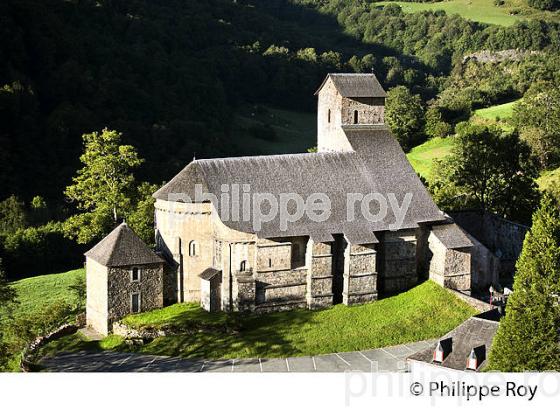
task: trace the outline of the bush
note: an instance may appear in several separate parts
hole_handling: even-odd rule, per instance
[[[62,223],[52,222],[42,226],[19,229],[13,233],[4,235],[0,237],[2,244],[1,252],[7,276],[12,280],[30,276],[67,270],[77,266],[82,262],[82,255],[84,248],[64,237],[62,230]]]

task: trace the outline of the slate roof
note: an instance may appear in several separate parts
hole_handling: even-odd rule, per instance
[[[200,274],[199,275],[200,278],[204,280],[210,280],[217,275],[221,274],[221,271],[214,268],[207,268]]]
[[[385,98],[387,95],[385,91],[373,73],[329,73],[315,94],[316,96],[318,94],[328,79],[332,79],[336,89],[344,97],[354,97],[358,98],[377,97]]]
[[[159,263],[165,262],[145,244],[124,221],[96,245],[84,255],[94,260],[104,266],[113,267]]]
[[[296,222],[288,223],[286,231],[281,229],[278,217],[269,222],[263,222],[260,231],[254,232],[252,221],[234,221],[232,217],[222,222],[234,230],[251,233],[256,233],[258,237],[269,238],[295,236],[310,236],[316,240],[332,240],[332,234],[344,234],[355,244],[377,242],[373,232],[388,230],[396,220],[390,205],[386,217],[379,221],[368,221],[363,216],[357,203],[354,221],[347,221],[346,201],[348,193],[360,193],[364,195],[375,192],[384,195],[394,194],[399,204],[403,203],[404,196],[411,192],[412,200],[400,229],[415,228],[421,223],[446,220],[439,210],[408,161],[400,146],[386,127],[375,126],[368,128],[350,128],[343,130],[355,151],[345,152],[329,152],[194,160],[169,182],[154,194],[155,199],[177,201],[177,195],[186,194],[194,202],[195,194],[195,184],[201,184],[203,191],[211,193],[220,198],[222,184],[239,184],[240,190],[243,184],[250,185],[250,193],[269,193],[278,198],[281,193],[298,193],[306,200],[312,193],[325,193],[331,201],[331,216],[324,222],[316,223],[305,215]],[[295,202],[290,200],[288,210],[292,215],[295,211]],[[375,214],[377,210],[373,200],[370,213]],[[216,208],[221,215],[221,205],[218,201]],[[243,202],[239,214],[243,216]],[[263,214],[269,210],[263,205]]]
[[[408,360],[420,361],[432,364],[436,366],[440,366],[457,370],[465,370],[467,359],[472,349],[484,345],[486,353],[485,357],[488,358],[491,345],[499,325],[498,321],[484,319],[482,315],[478,315],[470,318],[440,339],[443,340],[448,338],[452,338],[452,351],[441,364],[433,362],[433,353],[437,343],[426,349],[409,356]],[[485,360],[479,366],[478,371],[487,364]]]
[[[473,245],[472,241],[471,241],[460,227],[454,223],[447,224],[439,225],[432,227],[432,231],[435,235],[443,244],[446,248],[451,249],[457,249],[461,248],[472,247]]]

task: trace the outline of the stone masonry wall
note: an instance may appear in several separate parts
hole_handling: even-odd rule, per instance
[[[134,293],[140,293],[140,311],[146,311],[155,309],[163,306],[163,264],[154,264],[150,265],[141,265],[137,266],[141,269],[140,276],[140,281],[131,281],[131,273],[133,266],[127,267],[110,268],[108,275],[108,319],[111,323],[131,313],[132,313],[131,296]]]
[[[483,213],[477,210],[465,210],[467,211],[449,212],[453,219],[458,225],[489,249],[500,261],[499,271],[503,273],[510,274],[514,272],[515,268],[515,263],[521,252],[524,239],[529,227],[527,226],[515,223],[488,212]]]
[[[388,294],[403,291],[415,285],[418,281],[417,266],[417,258],[416,251],[417,247],[416,230],[411,229],[392,232],[388,231],[383,234],[380,246],[381,252],[381,257],[379,281],[379,287],[381,291]]]
[[[307,248],[306,263],[309,268],[307,272],[307,282],[306,291],[307,305],[309,309],[316,309],[326,307],[333,304],[333,295],[332,291],[333,283],[333,262],[332,245],[327,243],[316,243],[309,239]]]
[[[347,305],[357,304],[372,301],[377,299],[377,254],[374,243],[367,245],[348,245],[346,249],[346,260],[344,276],[344,280],[343,303]]]
[[[336,89],[330,77],[321,90],[318,97],[317,126],[317,143],[319,152],[330,151],[351,151],[352,148],[341,127],[342,121],[341,113],[342,111],[342,97]],[[329,120],[329,109],[330,111],[330,123]]]
[[[347,125],[354,124],[354,111],[358,111],[358,124],[384,124],[384,98],[342,98],[342,104],[341,121],[343,125]]]
[[[462,249],[447,249],[439,239],[432,232],[428,239],[428,244],[431,255],[429,263],[429,278],[444,287],[462,291],[471,291],[471,259],[470,248]]]

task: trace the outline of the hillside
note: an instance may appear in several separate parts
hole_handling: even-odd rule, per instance
[[[428,2],[399,2],[387,1],[379,2],[378,5],[396,4],[401,7],[404,12],[409,13],[414,13],[424,11],[444,10],[448,15],[457,14],[466,19],[487,24],[494,24],[504,26],[510,26],[524,17],[511,14],[511,9],[494,5],[493,0],[450,0],[452,1]]]
[[[427,100],[436,96],[441,79],[450,73],[455,57],[478,50],[521,48],[535,50],[557,49],[558,25],[553,22],[531,25],[515,23],[510,27],[487,26],[440,13],[406,13],[394,8],[369,7],[369,1],[263,0],[217,0],[152,2],[147,0],[86,0],[78,2],[59,0],[6,0],[0,4],[3,21],[0,32],[12,41],[0,43],[0,142],[3,147],[0,164],[0,200],[14,194],[27,201],[39,194],[68,213],[73,211],[62,199],[62,192],[78,168],[82,134],[107,127],[123,132],[126,143],[134,145],[145,160],[137,175],[138,179],[158,183],[169,179],[195,156],[199,158],[266,153],[283,146],[272,147],[265,142],[245,143],[247,135],[237,132],[243,128],[244,107],[259,104],[301,112],[313,112],[315,104],[314,90],[327,72],[374,70],[385,88],[404,84]]]
[[[7,343],[10,350],[9,354],[8,371],[19,371],[19,355],[24,345],[32,336],[27,333],[37,326],[41,327],[42,323],[37,323],[37,319],[44,320],[51,320],[43,314],[55,305],[64,304],[75,306],[77,302],[75,294],[70,290],[70,286],[77,284],[81,280],[85,280],[85,269],[81,268],[65,272],[28,278],[12,282],[12,286],[16,290],[18,303],[12,312],[15,326],[10,326],[1,321],[4,316],[0,309],[0,325],[3,329],[0,333],[6,339],[1,341]]]

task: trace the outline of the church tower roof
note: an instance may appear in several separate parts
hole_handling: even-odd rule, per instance
[[[332,73],[328,74],[319,88],[315,93],[317,96],[329,78],[333,81],[335,87],[342,97],[369,98],[373,97],[378,98],[385,98],[387,95],[385,91],[373,73]]]
[[[104,266],[112,267],[158,263],[164,262],[161,258],[147,246],[124,221],[96,245],[85,254],[85,256],[94,260]]]

